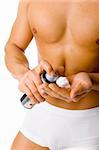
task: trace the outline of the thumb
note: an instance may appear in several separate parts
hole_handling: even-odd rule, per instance
[[[56,72],[54,70],[52,66],[49,62],[45,60],[41,60],[40,63],[39,67],[42,73],[44,72],[42,71],[46,71],[48,75],[52,76],[56,76]]]
[[[71,89],[70,96],[72,98],[74,98],[82,92],[82,90],[83,90],[81,85],[79,84],[75,86]]]

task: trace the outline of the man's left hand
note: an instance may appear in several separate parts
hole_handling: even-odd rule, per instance
[[[71,88],[70,89],[66,89],[66,87],[62,88],[58,87],[57,85],[52,83],[50,84],[45,84],[47,83],[42,84],[40,88],[42,88],[42,91],[43,89],[45,93],[52,97],[54,97],[65,101],[69,103],[72,102],[77,102],[82,98],[86,96],[92,89],[92,82],[88,73],[84,72],[79,72],[81,73],[78,73],[74,75],[68,77],[68,78],[70,81]]]
[[[55,98],[59,98],[58,99],[66,101],[68,103],[72,102],[71,101],[70,96],[70,89],[62,88],[58,87],[55,83],[46,84],[48,83],[44,83],[41,85],[40,86],[39,92],[41,89],[43,94],[44,93],[45,93],[50,96]],[[45,100],[46,98],[48,96],[45,96]]]
[[[76,102],[87,95],[92,89],[92,85],[93,87],[91,79],[88,73],[84,72],[79,72],[81,73],[78,73],[70,77],[69,77],[71,81],[71,90],[70,94],[71,100],[72,98],[74,102]]]

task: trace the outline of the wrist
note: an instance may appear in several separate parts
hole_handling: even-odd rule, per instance
[[[21,71],[16,73],[17,74],[12,74],[14,78],[18,80],[19,82],[24,75],[25,74],[30,70],[29,67],[25,66],[20,66],[19,70]]]

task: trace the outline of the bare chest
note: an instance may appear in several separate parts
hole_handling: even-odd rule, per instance
[[[99,2],[88,2],[90,3],[85,2],[79,3],[80,2],[68,3],[69,2],[61,3],[53,2],[45,3],[47,2],[43,2],[39,3],[34,3],[34,5],[31,5],[28,12],[29,21],[30,23],[31,29],[35,37],[38,38],[43,41],[48,43],[62,41],[66,43],[66,42],[70,41],[70,39],[74,41],[78,44],[87,46],[95,44],[99,42]]]
[[[31,4],[28,11],[28,16],[31,29],[35,38],[36,38],[37,44],[41,58],[48,60],[53,66],[53,67],[57,68],[57,66],[64,65],[68,74],[72,74],[77,72],[84,71],[94,72],[99,70],[99,69],[97,69],[99,65],[99,2],[63,2],[51,2],[40,1],[40,3],[34,3],[34,5]]]

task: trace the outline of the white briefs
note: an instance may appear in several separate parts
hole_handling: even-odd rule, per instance
[[[32,141],[42,146],[49,147],[50,150],[99,150],[99,107],[83,110],[69,110],[61,108],[59,108],[50,104],[46,102],[44,102],[34,106],[27,114],[27,115],[24,121],[20,130],[22,134]]]

